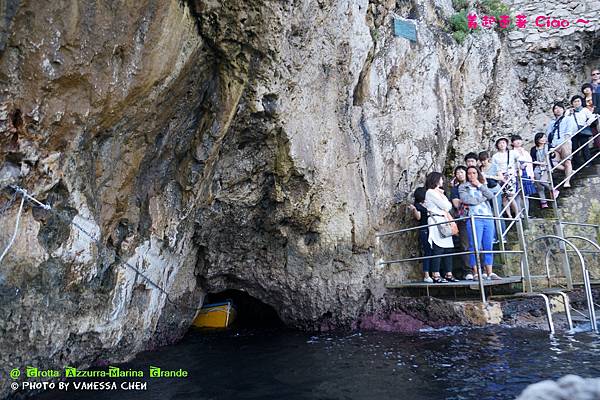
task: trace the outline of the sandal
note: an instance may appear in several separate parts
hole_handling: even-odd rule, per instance
[[[433,279],[433,283],[447,283],[448,281],[444,278],[443,278],[440,276],[436,277],[431,278]]]
[[[452,275],[448,276],[445,276],[445,279],[449,282],[459,282],[459,279],[457,279],[453,276]]]
[[[495,273],[491,273],[487,278],[489,280],[502,280],[502,278],[496,274]]]

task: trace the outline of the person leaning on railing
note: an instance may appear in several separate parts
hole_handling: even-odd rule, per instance
[[[548,142],[550,146],[550,152],[558,156],[558,161],[566,159],[566,161],[556,169],[564,170],[566,178],[570,176],[572,171],[572,165],[570,159],[572,148],[571,138],[577,129],[572,118],[565,117],[565,105],[561,102],[555,102],[552,109],[555,118],[550,121],[546,129],[546,133],[548,137]],[[570,179],[567,179],[564,184],[565,189],[570,187]]]
[[[494,232],[495,232],[493,219],[486,219],[476,218],[478,216],[493,217],[493,213],[491,208],[489,202],[494,196],[480,171],[477,167],[472,166],[467,168],[467,181],[459,187],[459,192],[461,201],[469,206],[469,216],[475,216],[475,231],[476,232],[472,232],[472,226],[469,220],[467,223],[467,229],[469,237],[469,250],[474,252],[474,239],[477,240],[479,250],[492,251],[493,245]],[[496,280],[501,279],[497,274],[493,273],[493,253],[485,253],[483,257],[485,272],[481,278]],[[470,264],[473,271],[473,279],[477,279],[476,257],[473,253],[470,257]]]

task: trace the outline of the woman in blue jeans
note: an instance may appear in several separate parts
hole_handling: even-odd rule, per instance
[[[476,216],[482,216],[491,217],[493,214],[488,200],[492,199],[494,195],[486,185],[484,177],[478,168],[472,166],[467,168],[467,181],[459,187],[459,194],[461,201],[469,206],[469,216],[475,216],[475,234],[479,250],[492,251],[495,228],[493,219],[481,219]],[[494,280],[501,279],[498,275],[492,272],[493,260],[493,254],[487,252],[484,256],[484,266],[485,272],[482,277],[485,279],[490,279]],[[467,220],[467,230],[469,238],[469,243],[470,251],[474,251],[474,246],[471,222]],[[477,279],[476,257],[473,253],[470,257],[470,264],[473,271],[474,279]]]

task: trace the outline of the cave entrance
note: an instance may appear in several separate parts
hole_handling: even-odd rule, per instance
[[[283,327],[284,325],[274,308],[268,305],[256,298],[243,291],[230,289],[220,292],[207,294],[203,303],[207,304],[223,302],[227,300],[231,300],[236,310],[236,316],[234,321],[230,327],[234,329],[245,328],[255,329],[268,328],[276,328]]]

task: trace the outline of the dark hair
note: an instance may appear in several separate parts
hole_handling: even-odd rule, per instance
[[[481,151],[478,156],[479,161],[484,161],[489,159],[489,153],[486,151]]]
[[[563,108],[561,109],[565,110],[565,106],[563,102],[559,101],[553,104],[552,110],[553,112],[555,108],[558,107]]]
[[[519,135],[512,135],[511,138],[511,143],[517,140],[523,140],[521,136]]]
[[[464,170],[466,172],[467,167],[465,166],[460,165],[458,166],[454,169],[454,173],[455,175],[458,170]]]
[[[474,166],[471,166],[467,168],[467,174],[470,169],[474,169],[477,171],[478,181],[483,184],[485,181],[485,180],[482,173],[481,173],[480,169]],[[468,182],[468,179],[467,180]]]
[[[414,195],[415,204],[416,203],[421,203],[425,201],[426,195],[426,188],[424,187],[419,187],[415,190]]]
[[[464,159],[465,163],[468,159],[472,159],[477,160],[478,158],[477,154],[474,152],[470,152],[465,155]]]
[[[593,88],[591,84],[589,83],[584,83],[581,87],[581,92],[584,93],[584,89],[588,88],[592,90],[593,92]]]
[[[585,101],[582,96],[578,95],[574,95],[571,99],[570,101],[571,105],[576,99],[580,99],[580,100],[583,106],[584,103],[585,105]]]
[[[437,188],[439,183],[440,179],[443,179],[443,174],[442,174],[438,172],[431,172],[431,173],[427,175],[426,180],[425,187],[428,189],[433,189]]]
[[[534,138],[534,142],[536,146],[539,145],[539,140],[546,135],[545,134],[544,132],[537,132]]]

